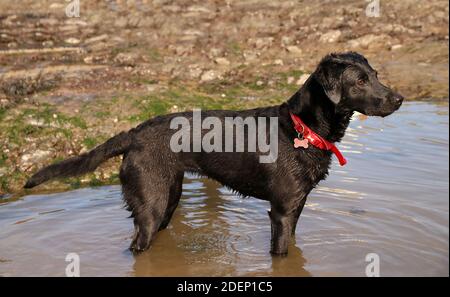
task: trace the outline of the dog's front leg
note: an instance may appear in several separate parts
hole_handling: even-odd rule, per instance
[[[296,195],[296,199],[286,200],[282,203],[278,202],[275,198],[271,204],[271,211],[268,211],[271,222],[271,253],[275,255],[286,255],[288,251],[288,246],[291,238],[295,235],[295,231],[297,223],[305,204],[308,195],[312,189],[303,189],[300,194]]]
[[[288,251],[288,247],[291,236],[290,237],[292,228],[291,225],[293,221],[293,214],[287,215],[289,214],[283,214],[275,210],[268,211],[271,222],[271,248],[270,252],[274,255],[287,255]]]

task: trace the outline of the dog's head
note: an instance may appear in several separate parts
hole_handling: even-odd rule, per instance
[[[365,57],[355,52],[350,52],[339,54],[331,54],[324,57],[311,77],[316,79],[323,88],[325,93],[332,102],[338,106],[365,114],[369,116],[385,116],[389,115],[398,109],[401,105],[404,99],[401,95],[384,85],[378,80],[377,73],[369,64]]]

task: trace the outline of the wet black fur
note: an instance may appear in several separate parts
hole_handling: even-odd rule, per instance
[[[192,113],[188,112],[155,117],[126,132],[117,135],[88,153],[49,166],[39,171],[29,179],[24,187],[31,188],[52,178],[79,175],[92,171],[105,160],[123,153],[123,162],[119,172],[125,201],[134,218],[135,234],[130,247],[133,251],[146,250],[157,232],[167,227],[180,199],[184,172],[191,172],[214,179],[242,195],[270,201],[271,209],[269,213],[272,229],[271,250],[272,254],[286,254],[290,237],[295,233],[296,225],[310,191],[327,176],[332,153],[312,147],[305,149],[294,149],[292,141],[296,136],[288,111],[300,116],[307,125],[317,133],[331,142],[339,142],[343,136],[354,110],[369,115],[385,116],[400,108],[403,98],[379,82],[376,73],[361,54],[351,53],[332,54],[323,58],[316,70],[302,87],[287,102],[280,105],[241,111],[228,111],[224,110],[202,111],[203,120],[206,116],[225,117],[277,117],[279,126],[278,155],[276,162],[265,164],[259,162],[260,152],[227,153],[223,152],[173,153],[169,146],[170,139],[175,131],[169,128],[170,121],[177,116],[184,116],[192,120]]]

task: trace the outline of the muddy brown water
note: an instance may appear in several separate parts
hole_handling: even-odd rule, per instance
[[[270,227],[267,211],[269,203],[250,198],[242,199],[213,181],[186,176],[184,184],[183,197],[168,229],[159,233],[150,250],[135,257],[127,250],[133,230],[132,222],[122,204],[120,186],[112,186],[82,189],[61,193],[34,195],[0,201],[0,276],[64,276],[67,263],[64,259],[68,253],[77,253],[80,257],[80,271],[82,276],[345,276],[365,276],[367,254],[376,253],[380,258],[380,276],[449,276],[449,149],[448,104],[406,103],[395,115],[385,118],[359,118],[353,121],[340,147],[350,163],[343,168],[334,163],[329,177],[310,196],[299,223],[297,235],[286,258],[271,257],[269,253]]]

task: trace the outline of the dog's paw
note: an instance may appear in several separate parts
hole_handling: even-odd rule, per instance
[[[133,253],[138,253],[142,252],[146,250],[150,247],[150,241],[151,239],[147,232],[144,232],[140,231],[135,237],[132,242],[129,248]]]

